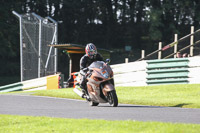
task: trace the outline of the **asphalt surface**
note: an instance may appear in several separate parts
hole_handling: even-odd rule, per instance
[[[115,120],[126,120],[149,121],[169,122],[176,123],[193,123],[200,124],[200,109],[191,109],[175,107],[170,107],[148,106],[135,105],[123,104],[119,104],[118,107],[110,107],[109,104],[100,104],[96,107],[92,107],[85,101],[60,98],[43,97],[39,96],[21,95],[12,95],[4,94],[0,96],[0,114],[24,115],[33,116],[45,116],[52,117],[69,118],[73,118],[77,119],[82,118],[94,119]]]

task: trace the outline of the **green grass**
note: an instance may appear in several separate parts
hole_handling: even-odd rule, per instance
[[[127,120],[128,121],[116,121],[100,120],[78,119],[55,118],[47,117],[37,117],[27,116],[5,115],[0,115],[0,132],[3,133],[18,133],[16,132],[22,133],[20,132],[29,133],[37,133],[35,132],[48,133],[54,132],[58,133],[85,132],[99,132],[103,133],[107,132],[111,133],[112,132],[116,133],[120,132],[132,132],[153,133],[161,133],[165,132],[170,133],[198,133],[200,130],[200,125],[198,124],[182,124],[178,123],[172,124],[172,123],[150,122],[143,122]]]
[[[180,85],[168,85],[156,86],[136,87],[119,87],[117,88],[117,92],[120,103],[138,104],[145,105],[164,106],[178,107],[191,108],[200,108],[200,84],[181,84],[183,85],[178,84]]]
[[[84,100],[74,92],[73,93],[73,89],[72,88],[68,88],[66,89],[57,89],[47,90],[43,90],[33,91],[35,92],[31,95],[47,96],[54,97],[64,98],[79,99]]]
[[[156,86],[136,87],[116,87],[117,95],[118,95],[119,103],[136,104],[143,105],[162,106],[173,107],[194,108],[200,108],[200,84],[185,84],[179,85],[181,84],[177,85],[166,85]],[[35,90],[34,95],[48,96],[55,97],[69,98],[76,99],[81,99],[78,95],[74,93],[72,88],[68,88],[70,89],[49,90],[42,90],[36,91]]]
[[[21,132],[58,132],[92,132],[131,132],[154,133],[160,133],[164,132],[171,133],[198,133],[200,130],[200,124],[189,124],[173,123],[151,122],[143,122],[127,120],[125,121],[113,121],[101,120],[79,119],[66,119],[62,118],[40,117],[24,116],[4,115],[0,115],[0,133]],[[135,87],[116,87],[119,103],[138,104],[142,105],[165,106],[179,107],[192,108],[200,108],[200,84],[185,84],[183,85],[165,85],[157,86]],[[42,90],[30,92],[13,92],[16,93],[20,93],[26,95],[35,95],[56,97],[77,99],[81,99],[78,95],[74,93],[72,88],[66,88],[68,89],[48,90]],[[11,94],[9,93],[2,93],[5,94]]]

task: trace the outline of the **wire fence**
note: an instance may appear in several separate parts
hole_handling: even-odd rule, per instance
[[[48,75],[55,74],[57,70],[56,65],[57,64],[56,55],[57,54],[56,49],[48,46],[49,44],[53,44],[57,43],[57,23],[50,20],[49,17],[43,18],[40,16],[34,13],[23,14],[21,15],[13,11],[13,14],[17,16],[19,18],[20,22],[20,56],[21,66],[21,81],[37,78],[42,77]]]

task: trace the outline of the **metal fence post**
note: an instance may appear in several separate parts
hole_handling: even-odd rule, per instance
[[[125,63],[128,63],[129,62],[127,57],[126,59],[125,57]]]
[[[194,35],[191,35],[190,38],[190,45],[194,44]],[[194,46],[191,46],[190,49],[190,56],[194,56],[193,55]],[[191,34],[195,33],[194,32],[194,26],[191,26]]]
[[[41,34],[42,30],[42,22],[40,18],[39,23],[39,41],[38,54],[38,78],[40,78],[41,68],[41,38],[42,32]]]
[[[54,43],[57,44],[58,38],[58,24],[55,20],[50,17],[47,17],[47,19],[48,19],[54,23],[55,27],[55,29],[52,41],[51,42],[52,45]],[[56,75],[57,69],[57,48],[53,49],[55,50],[54,57],[54,62],[55,60],[54,65],[54,72]],[[50,57],[51,49],[52,51],[52,47],[51,45],[49,52],[49,53],[45,67],[46,70],[47,68],[48,62]]]
[[[55,61],[54,59],[55,63],[54,66],[55,64],[54,71],[55,75],[57,71],[57,62],[58,64],[57,57],[58,59],[57,55],[57,51],[58,53],[57,48],[55,48],[55,56],[54,57]],[[58,42],[58,23],[56,21],[55,26],[56,35],[55,40],[55,44],[59,43]]]
[[[162,42],[159,42],[159,46],[158,50],[160,50],[158,53],[158,59],[161,59],[162,57],[162,50],[161,52],[162,46]]]
[[[22,33],[22,16],[16,12],[14,11],[12,11],[13,14],[19,18],[20,33],[20,73],[21,83],[23,80],[23,52],[22,49],[23,51],[23,46]]]
[[[141,58],[144,58],[145,56],[145,50],[142,50],[141,53]]]
[[[42,18],[34,13],[31,14],[36,17],[39,21],[39,40],[38,53],[38,78],[40,78],[41,68],[41,38],[42,32],[41,34],[42,30]]]
[[[177,42],[178,39],[178,35],[176,33],[174,36],[174,42]],[[176,43],[174,46],[174,53],[177,53],[177,44],[179,43]],[[176,54],[174,54],[174,58],[176,58]]]

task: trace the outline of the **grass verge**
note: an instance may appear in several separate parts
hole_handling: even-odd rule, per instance
[[[38,117],[26,116],[6,115],[0,115],[0,131],[1,133],[20,132],[26,132],[30,133],[35,132],[40,132],[44,133],[49,132],[47,133],[54,132],[63,132],[61,133],[68,132],[66,133],[75,132],[116,132],[138,132],[159,133],[166,132],[167,130],[167,133],[198,133],[200,130],[200,125],[196,124],[182,124],[178,123],[172,124],[172,123],[150,122],[143,122],[127,120],[128,121],[116,121],[100,120],[78,119],[55,118],[47,117]]]
[[[174,85],[165,85],[155,86],[135,87],[116,87],[119,103],[132,104],[146,105],[159,106],[173,107],[194,108],[200,108],[200,84],[176,84]],[[65,98],[78,99],[83,99],[79,97],[76,93],[74,93],[72,88],[68,88],[66,89],[45,90],[39,90],[31,92],[33,96],[34,95],[44,96],[57,97]],[[31,93],[29,92],[14,92],[17,93]]]
[[[136,87],[116,87],[119,103],[134,104],[144,105],[161,106],[173,107],[194,108],[200,108],[200,84],[178,84],[176,85],[166,85],[156,86]],[[57,97],[67,98],[78,99],[83,99],[78,96],[78,95],[74,93],[72,88],[68,88],[70,89],[49,90],[42,90],[36,91],[35,90],[34,95],[46,96]]]
[[[156,86],[136,87],[118,87],[117,89],[117,93],[119,97],[119,101],[122,103],[137,104],[145,105],[162,106],[175,107],[194,108],[200,108],[200,84],[177,84],[175,85],[166,85]]]

